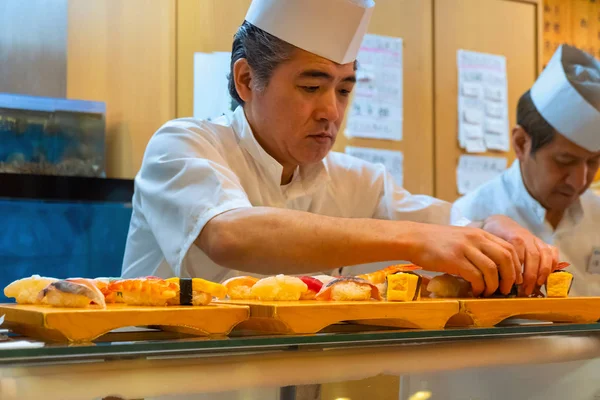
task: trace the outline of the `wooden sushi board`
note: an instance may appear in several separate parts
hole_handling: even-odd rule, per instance
[[[449,321],[449,326],[463,326],[492,327],[509,318],[516,318],[550,322],[585,323],[593,323],[600,320],[600,297],[573,297],[569,298],[517,298],[495,299],[459,299],[460,313]]]
[[[346,302],[328,301],[253,301],[230,300],[218,302],[222,304],[241,304],[250,306],[250,319],[240,323],[236,328],[252,330],[262,332],[292,334],[302,334],[315,333],[331,325],[342,322],[349,322],[367,325],[405,328],[442,329],[450,318],[459,312],[459,303],[455,300],[429,300],[409,302],[350,301]]]
[[[227,335],[236,325],[249,317],[249,308],[245,306],[210,305],[201,307],[183,306],[155,307],[149,307],[118,305],[108,305],[106,309],[83,309],[55,308],[47,306],[7,304],[0,304],[0,315],[6,315],[2,327],[24,335],[45,340],[56,341],[89,342],[114,329],[131,326],[158,326],[166,329],[204,336],[213,335]]]

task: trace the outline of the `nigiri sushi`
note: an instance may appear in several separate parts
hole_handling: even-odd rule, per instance
[[[161,278],[155,277],[145,277],[143,278],[123,279],[110,282],[108,288],[108,292],[115,293],[122,298],[123,302],[128,305],[145,306],[166,306],[169,299],[176,297],[179,290],[179,285],[173,282],[169,282]]]
[[[336,279],[336,277],[328,275],[317,275],[312,277],[318,280],[323,284],[326,284],[331,281],[335,279]]]
[[[363,279],[355,277],[341,277],[333,280],[324,285],[320,291],[316,296],[316,300],[352,301],[370,300],[372,298],[376,300],[381,300],[378,288],[371,283]]]
[[[299,300],[304,293],[308,290],[308,286],[300,278],[296,277],[282,275],[278,275],[261,279],[252,286],[251,293],[256,299],[266,301],[290,301]]]
[[[323,284],[319,279],[313,277],[307,276],[302,276],[298,278],[307,285],[308,290],[301,295],[300,300],[311,300],[315,299],[316,295],[322,288]]]
[[[171,305],[195,305],[193,306],[207,305],[211,302],[213,297],[224,298],[227,294],[227,288],[223,285],[198,278],[169,278],[166,282],[176,283],[179,288],[176,296],[167,300],[167,303]]]
[[[402,301],[404,302],[417,300],[419,298],[422,281],[422,277],[414,272],[402,271],[387,276],[387,292],[386,299],[389,301]]]
[[[83,279],[77,279],[73,280],[59,280],[51,283],[38,294],[38,301],[57,307],[85,308],[91,305],[95,305],[105,309],[106,306],[104,296],[96,287],[88,283]]]
[[[471,286],[469,282],[460,277],[448,274],[444,274],[432,278],[427,286],[427,291],[430,292],[432,297],[439,298],[464,298],[473,297]]]
[[[252,287],[260,280],[258,278],[247,276],[238,276],[227,279],[221,284],[226,287],[228,296],[230,299],[237,300],[249,300],[255,298],[251,291]]]
[[[548,277],[545,285],[547,297],[552,298],[558,298],[567,297],[571,289],[573,281],[573,274],[563,269],[571,265],[565,262],[560,262],[557,266]]]
[[[103,278],[96,278],[92,280],[93,282],[103,294],[105,298],[106,303],[123,303],[123,298],[119,292],[111,292],[109,288],[110,283],[122,279],[120,278],[107,278],[101,277]]]
[[[42,277],[39,275],[32,275],[31,277],[23,278],[12,282],[4,288],[4,295],[10,298],[14,298],[18,304],[37,304],[41,301],[38,298],[39,293],[51,283],[58,281],[56,278]]]
[[[400,272],[406,272],[418,270],[423,269],[413,264],[399,264],[397,265],[392,265],[380,270],[365,274],[357,275],[357,277],[365,280],[375,285],[378,289],[380,294],[384,295],[387,291],[387,282],[386,278],[390,275]]]

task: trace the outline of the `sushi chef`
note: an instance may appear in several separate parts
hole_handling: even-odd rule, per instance
[[[168,122],[153,135],[146,149],[141,169],[136,177],[133,208],[122,273],[126,277],[150,275],[196,277],[217,281],[241,274],[303,274],[321,271],[337,271],[344,266],[405,259],[429,270],[457,274],[471,282],[476,294],[491,295],[498,287],[506,294],[514,282],[524,281],[531,291],[536,281],[543,281],[557,260],[555,250],[506,217],[491,217],[474,224],[451,212],[451,204],[426,196],[412,195],[397,185],[384,167],[331,151],[356,81],[357,54],[375,6],[373,0],[254,0],[233,40],[229,92],[240,105],[230,119],[224,117],[211,122],[187,118]],[[471,223],[483,228],[464,227]]]
[[[568,270],[574,274],[574,278],[571,295],[600,295],[600,198],[589,189],[600,164],[600,62],[589,55],[571,46],[565,45],[559,47],[548,65],[530,90],[521,97],[517,110],[517,123],[512,132],[512,141],[517,157],[512,166],[500,176],[458,200],[453,207],[472,220],[482,220],[492,215],[501,214],[508,216],[527,228],[545,242],[558,247],[561,259],[573,264]]]

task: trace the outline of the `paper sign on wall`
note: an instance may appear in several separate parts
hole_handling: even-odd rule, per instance
[[[398,185],[403,186],[403,153],[400,151],[385,150],[359,147],[351,147],[349,146],[345,148],[345,153],[364,160],[367,161],[378,164],[383,164],[393,177]]]
[[[228,90],[228,81],[227,76],[230,70],[230,63],[231,53],[227,52],[216,52],[212,53],[194,53],[194,111],[193,116],[198,119],[211,120],[222,115],[231,115],[237,105],[230,96]]]
[[[499,175],[507,168],[507,159],[503,157],[495,157],[466,155],[460,157],[456,178],[458,191],[460,195],[466,194]]]
[[[398,141],[402,139],[403,109],[403,64],[402,39],[371,34],[367,34],[364,38],[357,58],[358,62],[357,81],[354,92],[354,97],[349,111],[347,125],[345,132],[346,137],[358,137],[394,140]]]
[[[506,57],[463,50],[458,50],[457,56],[458,68],[458,115],[459,141],[460,147],[472,153],[480,153],[489,150],[509,151],[508,97],[506,67]]]

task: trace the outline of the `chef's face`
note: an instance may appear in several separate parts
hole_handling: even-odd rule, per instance
[[[354,62],[341,65],[297,48],[290,60],[277,66],[267,85],[260,90],[251,89],[245,104],[244,109],[257,139],[264,149],[285,167],[292,167],[314,163],[323,159],[331,149],[336,139],[356,79]]]
[[[531,195],[547,210],[564,211],[577,200],[579,196],[587,190],[592,182],[600,164],[600,152],[591,152],[575,144],[560,134],[556,134],[551,142],[543,146],[532,155],[530,151],[531,147],[531,139],[521,127],[521,133],[513,131],[513,138],[516,152],[521,164],[523,179],[526,186]],[[522,138],[517,137],[522,134]]]

